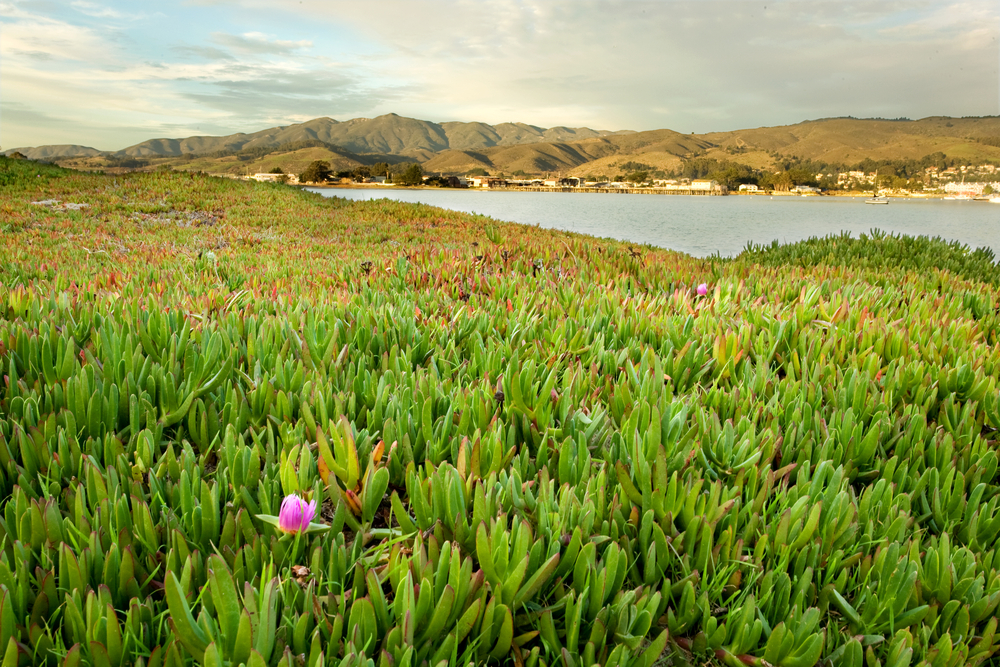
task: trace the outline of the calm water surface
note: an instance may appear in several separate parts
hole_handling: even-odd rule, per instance
[[[891,201],[890,205],[865,205],[861,197],[730,196],[726,197],[571,193],[504,192],[500,191],[308,188],[325,196],[362,200],[386,198],[409,202],[420,202],[455,210],[486,215],[496,219],[619,239],[679,250],[700,257],[716,254],[731,256],[743,250],[748,243],[790,242],[847,231],[856,236],[876,228],[889,232],[943,237],[975,247],[988,246],[1000,256],[1000,205],[985,202],[920,199]]]

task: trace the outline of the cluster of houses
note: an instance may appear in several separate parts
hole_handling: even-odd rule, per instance
[[[794,194],[819,194],[822,190],[817,187],[805,185],[798,185],[790,188],[788,191]],[[741,184],[738,188],[738,192],[749,193],[753,193],[764,192],[764,189],[756,184]]]
[[[248,177],[248,180],[254,180],[260,182],[280,182],[290,184],[298,184],[299,182],[298,176],[294,174],[274,173],[258,173]]]
[[[722,194],[727,188],[714,180],[695,179],[667,180],[654,180],[651,185],[628,182],[590,181],[576,177],[516,178],[508,178],[489,176],[464,176],[434,177],[426,175],[422,178],[425,182],[432,178],[443,178],[450,187],[488,189],[552,188],[595,189],[602,190],[626,189],[630,190],[640,188],[662,190],[690,191]],[[299,184],[298,176],[293,174],[257,173],[244,178],[261,182],[282,182],[290,184]],[[364,183],[382,185],[392,185],[383,177],[366,178]]]
[[[1000,178],[993,180],[994,175],[1000,176],[1000,167],[988,164],[982,165],[965,165],[941,169],[935,166],[926,167],[923,172],[924,190],[941,190],[947,195],[955,195],[973,197],[982,196],[988,187],[994,192],[1000,191]],[[874,185],[876,173],[856,170],[836,174],[837,185],[848,189],[871,189]],[[832,177],[832,174],[817,174],[817,178]]]
[[[942,170],[935,167],[928,167],[925,171],[927,178],[932,187],[942,188],[947,195],[962,197],[980,197],[986,194],[986,188],[990,187],[990,192],[1000,192],[1000,179],[990,182],[985,182],[989,177],[1000,173],[1000,168],[994,165],[980,165],[954,167]],[[966,178],[973,178],[977,182],[966,182]]]
[[[942,187],[947,196],[971,197],[980,197],[987,194],[986,188],[990,187],[990,193],[1000,192],[1000,182],[986,183],[979,182],[975,183],[967,183],[963,182],[959,183],[953,182],[949,182]]]
[[[590,181],[576,177],[555,177],[524,179],[517,179],[482,176],[480,177],[458,177],[462,187],[487,189],[510,188],[550,188],[567,189],[622,190],[644,189],[674,191],[689,191],[722,194],[726,192],[726,187],[714,180],[697,179],[693,180],[684,179],[680,180],[653,180],[651,185],[630,182]]]
[[[727,186],[711,179],[655,179],[650,183],[592,181],[577,177],[509,178],[490,176],[451,176],[444,178],[450,187],[484,189],[545,189],[609,191],[631,191],[635,190],[703,194],[727,194]],[[1000,167],[991,165],[953,167],[948,169],[929,167],[924,171],[927,188],[942,190],[947,196],[980,197],[987,193],[1000,191],[1000,178],[995,182],[988,182],[990,174],[1000,175]],[[840,187],[863,189],[872,187],[877,174],[861,171],[849,171],[835,175]],[[261,182],[281,182],[298,185],[298,177],[294,174],[257,173],[245,178]],[[800,185],[792,188],[791,192],[797,194],[818,194],[820,189],[812,186]],[[742,184],[738,189],[740,193],[753,194],[764,190],[756,184]],[[391,185],[383,176],[364,180],[372,184]],[[832,177],[834,174],[817,174],[817,178]],[[976,180],[966,182],[967,177]],[[432,177],[424,176],[425,181]]]

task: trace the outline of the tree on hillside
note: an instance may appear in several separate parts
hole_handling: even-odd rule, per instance
[[[759,180],[759,185],[766,190],[772,190],[788,192],[794,184],[788,171],[783,171],[776,173],[767,173],[762,175]]]
[[[739,163],[732,162],[727,164],[726,168],[709,174],[708,178],[717,181],[730,189],[736,189],[740,185],[747,183],[755,183],[757,179],[752,168],[746,165]]]
[[[644,171],[648,172],[652,170],[652,167],[643,163],[634,161],[628,161],[618,165],[623,173],[631,173]]]
[[[473,168],[466,172],[466,176],[489,176],[488,172],[482,168]]]
[[[713,158],[705,158],[701,157],[688,160],[681,166],[679,172],[675,172],[675,176],[692,179],[701,179],[705,178],[714,172],[724,171],[728,166],[727,162],[718,160]]]
[[[395,182],[401,185],[420,185],[423,181],[423,171],[419,164],[413,163],[404,172],[395,179]]]
[[[321,160],[315,160],[299,175],[299,181],[304,183],[309,182],[318,183],[327,181],[333,173],[329,162]]]
[[[794,185],[801,185],[814,186],[818,185],[815,173],[806,167],[797,167],[788,170],[788,173]]]
[[[281,167],[279,166],[275,166],[267,173],[276,174],[283,174],[285,173]]]

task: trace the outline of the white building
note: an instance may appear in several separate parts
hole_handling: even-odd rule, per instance
[[[291,184],[298,184],[298,179],[297,175],[280,173],[258,173],[251,176],[250,178],[259,182],[283,182]]]
[[[964,195],[972,197],[977,196],[981,196],[987,184],[985,183],[962,183],[950,182],[945,184],[944,191],[949,194],[953,194]]]
[[[739,187],[739,191],[744,192],[759,192],[759,187],[755,184],[741,184]]]

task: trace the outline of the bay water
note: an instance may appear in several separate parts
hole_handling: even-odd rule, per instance
[[[707,196],[458,190],[454,189],[306,188],[325,196],[361,200],[386,198],[406,202],[419,202],[454,210],[485,215],[495,219],[612,238],[677,250],[699,257],[737,255],[748,243],[768,244],[775,240],[783,243],[847,232],[856,237],[873,229],[916,236],[938,236],[976,248],[987,246],[1000,256],[1000,205],[987,202],[928,199],[892,199],[889,205],[865,205],[863,197],[808,196]]]

